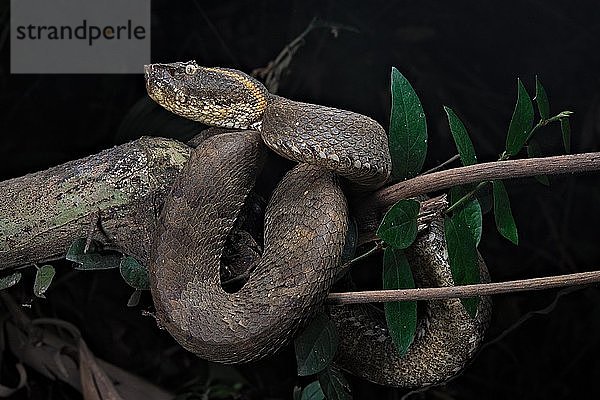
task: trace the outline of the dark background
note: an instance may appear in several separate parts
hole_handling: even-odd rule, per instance
[[[309,34],[282,79],[279,93],[289,98],[353,110],[371,116],[387,127],[390,107],[389,76],[392,65],[404,73],[420,96],[428,119],[429,147],[426,169],[456,154],[441,105],[451,106],[467,125],[481,162],[495,160],[501,151],[516,97],[516,80],[519,76],[532,94],[537,73],[549,94],[551,111],[572,110],[572,153],[598,151],[600,142],[600,5],[594,1],[523,1],[479,2],[417,1],[391,2],[330,1],[174,2],[154,0],[152,6],[152,62],[196,60],[201,64],[233,67],[248,72],[266,65],[316,17],[354,28],[350,30],[317,29]],[[149,134],[188,139],[197,127],[164,115],[146,98],[142,75],[11,75],[9,69],[8,0],[1,1],[0,66],[0,179],[5,179],[33,172]],[[484,348],[464,374],[447,385],[416,395],[425,398],[573,398],[580,394],[599,394],[597,380],[600,376],[600,295],[595,287],[562,295],[549,312],[522,318],[553,303],[559,292],[552,290],[494,297],[496,311],[486,340],[491,341],[507,329],[518,325],[508,335]],[[169,389],[179,390],[193,382],[201,384],[212,367],[181,350],[166,334],[157,331],[151,319],[140,315],[140,308],[126,308],[130,290],[115,271],[92,273],[71,272],[68,263],[55,263],[58,275],[45,300],[33,300],[27,279],[13,292],[32,304],[31,315],[67,319],[80,328],[93,353]],[[495,281],[597,269],[599,265],[598,233],[600,192],[598,175],[551,177],[550,189],[529,178],[506,182],[521,238],[518,248],[500,237],[489,214],[484,217],[484,234],[480,248]],[[288,349],[279,355],[254,364],[234,368],[247,382],[241,392],[242,398],[290,398],[294,384],[303,383],[295,377],[293,353]],[[50,382],[30,371],[30,398],[79,398],[74,392],[60,383]],[[397,399],[403,392],[352,379],[355,398]],[[543,129],[538,137],[546,154],[563,153],[558,126]],[[149,296],[144,296],[141,308],[149,308]],[[372,274],[381,274],[376,263]]]

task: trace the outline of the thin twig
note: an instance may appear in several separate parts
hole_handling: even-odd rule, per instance
[[[321,20],[315,17],[311,21],[302,33],[285,46],[275,59],[268,63],[267,67],[258,68],[252,71],[252,76],[258,77],[264,80],[265,85],[270,93],[277,93],[281,77],[284,71],[288,69],[294,55],[305,43],[305,37],[315,29],[326,28],[330,29],[336,38],[339,30],[346,30],[356,32],[356,28],[331,22]]]
[[[382,242],[378,241],[373,248],[351,260],[342,265],[341,269],[345,270],[347,269],[356,263],[365,259],[369,257],[376,252],[382,249],[383,247]]]
[[[375,241],[375,245],[371,249],[364,253],[352,259],[340,266],[335,279],[336,282],[347,273],[351,266],[369,257],[379,251],[383,250],[383,242],[379,241]]]
[[[446,209],[445,213],[448,214],[454,210],[459,208],[474,196],[476,195],[478,191],[484,187],[488,182],[489,181],[483,181],[485,182],[480,182],[475,188],[458,200],[456,202]]]
[[[209,29],[210,29],[225,52],[230,59],[236,66],[240,66],[240,62],[231,49],[227,44],[220,33],[218,29],[205,12],[198,1],[194,1],[194,5],[201,15]]]
[[[432,173],[437,171],[449,164],[460,158],[460,154],[455,154],[455,155],[438,165],[424,172],[419,174],[420,175],[424,175]]]
[[[558,304],[559,300],[563,296],[583,288],[574,286],[565,288],[558,292],[553,301],[547,306],[541,309],[530,311],[520,317],[517,321],[507,328],[502,331],[499,335],[494,338],[487,341],[481,346],[480,351],[499,342],[526,322],[536,316],[541,316],[550,314]]]
[[[375,302],[407,301],[441,299],[448,298],[463,298],[526,291],[540,290],[560,287],[584,285],[600,282],[600,271],[591,271],[562,275],[492,283],[488,283],[446,287],[367,291],[336,293],[330,293],[327,299],[327,304],[353,304]]]

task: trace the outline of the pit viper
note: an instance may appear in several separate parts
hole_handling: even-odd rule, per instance
[[[208,138],[193,150],[164,204],[155,236],[149,269],[151,291],[158,321],[184,348],[208,360],[226,363],[248,362],[270,355],[289,342],[322,304],[337,274],[348,228],[348,204],[340,181],[348,182],[353,191],[362,192],[377,189],[385,183],[392,168],[385,129],[373,119],[350,111],[294,101],[272,94],[257,80],[238,70],[215,67],[204,67],[190,61],[145,66],[146,89],[150,97],[167,110],[192,120],[234,130]],[[340,341],[336,363],[343,369],[377,383],[401,387],[420,387],[445,382],[463,369],[480,344],[490,315],[490,299],[482,296],[474,319],[466,312],[459,299],[428,301],[422,311],[414,341],[404,356],[397,352],[378,310],[367,306],[331,306],[329,311],[339,333]],[[269,150],[299,163],[283,177],[271,196],[265,212],[264,249],[246,284],[236,293],[226,292],[221,285],[219,271],[225,241],[260,171]],[[418,286],[453,286],[442,227],[435,221],[407,252]],[[480,260],[481,278],[487,278],[487,269]]]

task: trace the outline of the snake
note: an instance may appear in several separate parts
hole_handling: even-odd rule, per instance
[[[184,348],[204,359],[224,363],[250,362],[270,355],[289,343],[321,307],[338,273],[349,227],[347,192],[360,193],[375,190],[387,182],[392,167],[386,132],[378,122],[362,114],[325,106],[294,101],[271,93],[256,79],[236,69],[200,66],[194,61],[145,65],[144,70],[147,93],[160,106],[180,116],[229,131],[209,137],[193,149],[189,159],[177,177],[163,205],[155,233],[149,269],[150,286],[158,323]],[[480,297],[474,318],[468,314],[459,299],[428,300],[420,314],[415,338],[405,355],[397,351],[379,309],[369,305],[327,306],[340,338],[335,364],[342,369],[378,384],[409,388],[440,384],[449,380],[463,370],[480,345],[489,320],[491,305],[489,297]],[[269,199],[264,218],[264,249],[241,289],[232,293],[223,289],[219,271],[226,240],[264,164],[268,150],[298,163],[283,176]],[[442,224],[437,220],[420,236],[406,252],[418,286],[453,286]],[[485,264],[481,258],[479,263],[482,280],[488,276]]]

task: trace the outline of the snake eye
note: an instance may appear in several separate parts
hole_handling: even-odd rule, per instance
[[[191,75],[193,75],[197,70],[197,66],[190,64],[189,64],[185,66],[185,70],[186,74]]]

